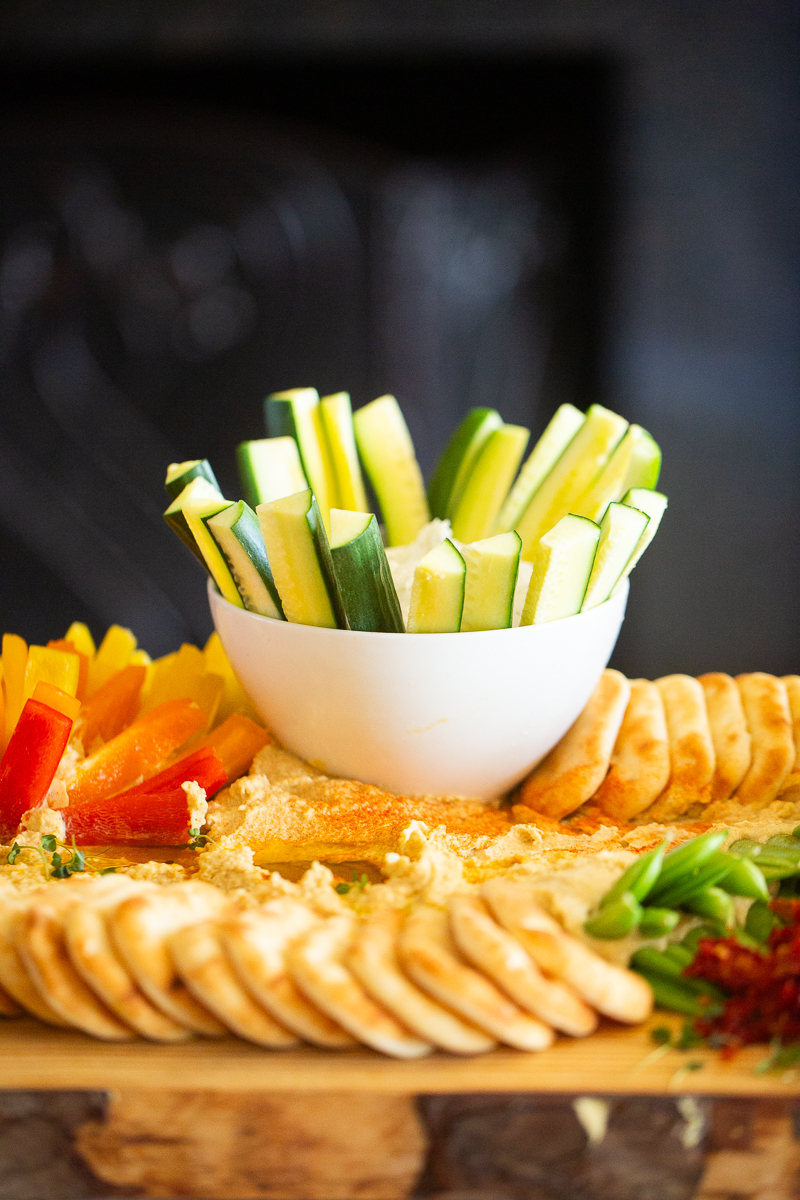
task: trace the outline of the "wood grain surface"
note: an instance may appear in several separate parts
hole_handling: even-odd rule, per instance
[[[393,1061],[366,1049],[352,1052],[325,1052],[309,1048],[273,1053],[233,1039],[205,1040],[174,1046],[143,1043],[105,1044],[81,1034],[47,1028],[29,1018],[0,1022],[0,1089],[212,1089],[222,1091],[359,1091],[398,1094],[504,1092],[580,1094],[698,1094],[728,1096],[788,1097],[800,1092],[800,1071],[755,1073],[754,1068],[767,1054],[766,1046],[750,1047],[726,1063],[715,1050],[656,1053],[648,1032],[655,1024],[680,1029],[680,1023],[660,1013],[647,1025],[633,1030],[607,1024],[594,1035],[582,1041],[561,1038],[551,1050],[533,1054],[501,1049],[485,1056],[464,1059],[439,1053],[417,1061]],[[687,1070],[688,1063],[703,1063],[700,1069]]]

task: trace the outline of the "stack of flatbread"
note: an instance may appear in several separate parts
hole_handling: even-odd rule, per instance
[[[689,815],[713,815],[712,803],[732,800],[747,809],[762,808],[800,784],[800,676],[777,677],[763,673],[748,673],[734,678],[718,671],[695,678],[677,673],[652,682],[644,679],[629,680],[615,670],[606,670],[584,711],[564,737],[523,783],[514,816],[521,821],[535,819],[536,813],[558,821],[589,803],[616,822],[666,822]]]
[[[0,901],[0,1013],[10,1016],[24,1010],[55,1026],[72,1027],[99,1038],[119,1041],[139,1036],[161,1042],[177,1042],[195,1035],[219,1037],[229,1032],[265,1047],[279,1049],[306,1042],[329,1049],[352,1048],[359,1043],[395,1057],[417,1057],[438,1049],[460,1054],[482,1054],[500,1043],[531,1052],[551,1045],[557,1031],[579,1038],[594,1031],[600,1014],[633,1024],[650,1015],[651,990],[637,974],[607,962],[571,936],[535,902],[525,883],[497,876],[478,889],[454,894],[444,907],[420,903],[407,915],[387,906],[362,917],[349,909],[327,916],[291,895],[244,908],[220,889],[198,880],[162,886],[121,876],[77,877],[23,893],[5,893]]]

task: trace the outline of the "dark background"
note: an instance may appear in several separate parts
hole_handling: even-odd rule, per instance
[[[636,573],[615,664],[632,675],[713,669],[800,670],[797,272],[797,27],[794,5],[743,0],[411,3],[207,2],[6,2],[0,24],[0,625],[42,641],[81,617],[99,634],[112,619],[130,625],[153,654],[210,630],[200,571],[161,522],[165,462],[207,454],[224,488],[235,494],[234,446],[261,433],[260,399],[268,390],[311,384],[324,392],[348,388],[359,405],[388,390],[401,399],[426,473],[462,412],[482,402],[539,432],[558,403],[600,401],[647,426],[665,451],[661,485],[671,500],[661,533]]]

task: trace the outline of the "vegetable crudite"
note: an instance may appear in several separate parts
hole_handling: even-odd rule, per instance
[[[268,395],[264,404],[267,437],[241,443],[237,454],[244,499],[225,500],[206,459],[168,466],[166,483],[171,502],[164,518],[209,573],[221,595],[237,606],[272,619],[359,631],[402,633],[473,632],[556,620],[601,605],[620,587],[656,533],[668,501],[656,488],[662,458],[649,433],[597,404],[583,414],[568,403],[560,407],[523,463],[530,430],[506,423],[495,409],[473,408],[452,435],[426,490],[409,430],[396,398],[387,394],[353,412],[348,392],[321,397],[312,387]],[[412,605],[403,605],[397,593],[404,585],[381,551],[413,546],[421,537],[432,542],[416,559]],[[458,564],[454,551],[463,557],[463,605],[456,604]],[[372,525],[365,477],[377,501]]]

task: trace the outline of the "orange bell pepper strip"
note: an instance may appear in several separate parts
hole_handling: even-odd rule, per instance
[[[110,677],[128,664],[137,647],[137,639],[129,629],[116,625],[110,625],[90,665],[87,696],[91,697]]]
[[[222,762],[229,783],[243,774],[250,766],[255,755],[272,740],[268,732],[247,717],[240,714],[233,714],[212,732],[204,736],[197,744],[197,749],[209,748],[214,750]]]
[[[147,671],[145,665],[130,665],[115,674],[99,688],[84,708],[79,727],[76,731],[82,742],[87,753],[91,752],[97,737],[106,743],[115,737],[134,721],[139,710],[140,698]]]
[[[114,795],[137,781],[154,773],[167,756],[205,726],[206,718],[201,708],[190,700],[174,700],[162,704],[113,738],[78,766],[76,777],[68,791],[71,805],[79,805],[102,797]]]
[[[77,655],[79,664],[78,681],[76,695],[81,702],[85,697],[88,681],[89,665],[90,661],[87,655],[78,650],[74,643],[66,639],[51,640],[47,644],[47,648],[69,652]]]
[[[0,840],[7,841],[16,834],[23,814],[30,809],[40,806],[51,785],[72,729],[72,719],[35,699],[29,699],[25,704],[0,764]]]
[[[63,714],[74,723],[81,709],[81,705],[79,700],[56,686],[41,680],[36,686],[32,698]]]

